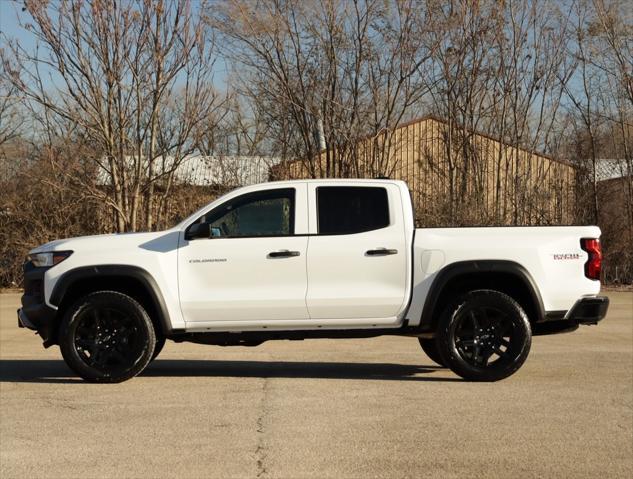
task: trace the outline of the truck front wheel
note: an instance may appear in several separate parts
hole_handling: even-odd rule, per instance
[[[510,376],[520,368],[527,358],[531,344],[531,328],[526,314],[519,304],[506,294],[492,290],[476,290],[467,293],[448,305],[440,317],[437,334],[437,347],[444,364],[457,374],[465,379],[473,381],[497,381]]]
[[[433,361],[442,366],[446,366],[440,354],[437,346],[437,342],[435,338],[418,338],[420,344],[425,354]]]
[[[122,293],[111,291],[99,291],[83,297],[67,310],[61,324],[59,340],[60,348],[65,361],[70,368],[85,380],[93,382],[122,382],[139,374],[151,361],[155,348],[156,336],[152,322],[144,308],[132,298]]]

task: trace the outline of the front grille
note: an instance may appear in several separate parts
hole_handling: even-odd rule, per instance
[[[43,302],[43,281],[45,268],[36,268],[32,263],[27,261],[23,264],[24,278],[24,295],[32,297],[32,299],[37,299]]]
[[[24,292],[26,295],[42,297],[43,288],[42,290],[43,280],[29,280],[25,278],[24,288]]]

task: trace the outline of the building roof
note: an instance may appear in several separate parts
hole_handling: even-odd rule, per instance
[[[216,184],[231,185],[248,185],[267,181],[269,177],[270,167],[280,162],[281,158],[275,157],[253,156],[189,156],[179,165],[175,175],[177,181],[181,183],[204,186]]]
[[[632,172],[627,171],[627,163],[625,159],[596,159],[596,174],[598,182],[630,176]]]
[[[410,126],[414,124],[430,120],[445,124],[448,124],[448,120],[444,119],[432,114],[427,114],[397,125],[394,130]],[[555,162],[561,163],[569,167],[577,168],[577,166],[568,161],[555,158],[550,155],[537,151],[532,151],[526,148],[519,146],[508,145],[516,148],[517,150],[542,157]],[[472,134],[500,143],[507,144],[503,139],[478,130],[471,130]],[[369,135],[362,139],[367,139],[372,138],[373,135]],[[467,129],[458,124],[458,128]]]
[[[432,114],[427,114],[397,125],[393,130],[397,130],[403,128],[426,121],[433,121],[445,124],[449,123],[448,121]],[[555,158],[550,155],[537,151],[531,151],[523,147],[515,147],[517,150],[522,151],[531,155],[535,155],[576,169],[578,166],[568,161]],[[500,143],[508,144],[500,138],[477,130],[473,130],[472,134]],[[358,142],[369,140],[377,136],[376,134],[367,134],[359,139]],[[284,162],[289,164],[302,161],[298,159],[286,160]],[[389,129],[384,127],[382,131],[386,131]],[[321,153],[326,152],[323,149]]]
[[[222,155],[210,156],[192,155],[184,158],[175,166],[174,177],[174,183],[202,186],[216,185],[220,184],[230,186],[248,185],[268,181],[271,166],[279,163],[282,159],[275,157],[253,156],[238,156]],[[159,157],[154,162],[153,170],[157,175],[161,171],[168,171],[173,168],[175,161],[174,157]],[[105,170],[101,170],[98,174],[98,184],[109,184],[110,178]],[[133,166],[132,157],[130,157],[130,167]]]

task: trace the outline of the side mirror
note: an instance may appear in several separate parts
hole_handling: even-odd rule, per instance
[[[197,223],[192,225],[191,225],[186,233],[185,238],[187,240],[202,239],[200,238],[209,239],[212,235],[212,229],[208,223]]]

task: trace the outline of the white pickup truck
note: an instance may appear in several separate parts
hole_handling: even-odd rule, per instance
[[[304,180],[260,184],[235,190],[209,204],[173,228],[159,232],[94,236],[54,241],[31,250],[24,266],[24,293],[18,315],[18,325],[38,331],[46,347],[57,343],[68,366],[87,381],[119,382],[137,375],[158,355],[167,339],[217,345],[255,346],[270,339],[345,338],[396,335],[416,337],[429,358],[468,380],[495,381],[513,374],[526,361],[533,335],[570,331],[582,324],[597,324],[606,314],[609,299],[598,295],[601,263],[600,230],[595,226],[549,227],[415,228],[410,194],[405,182],[387,180]]]

